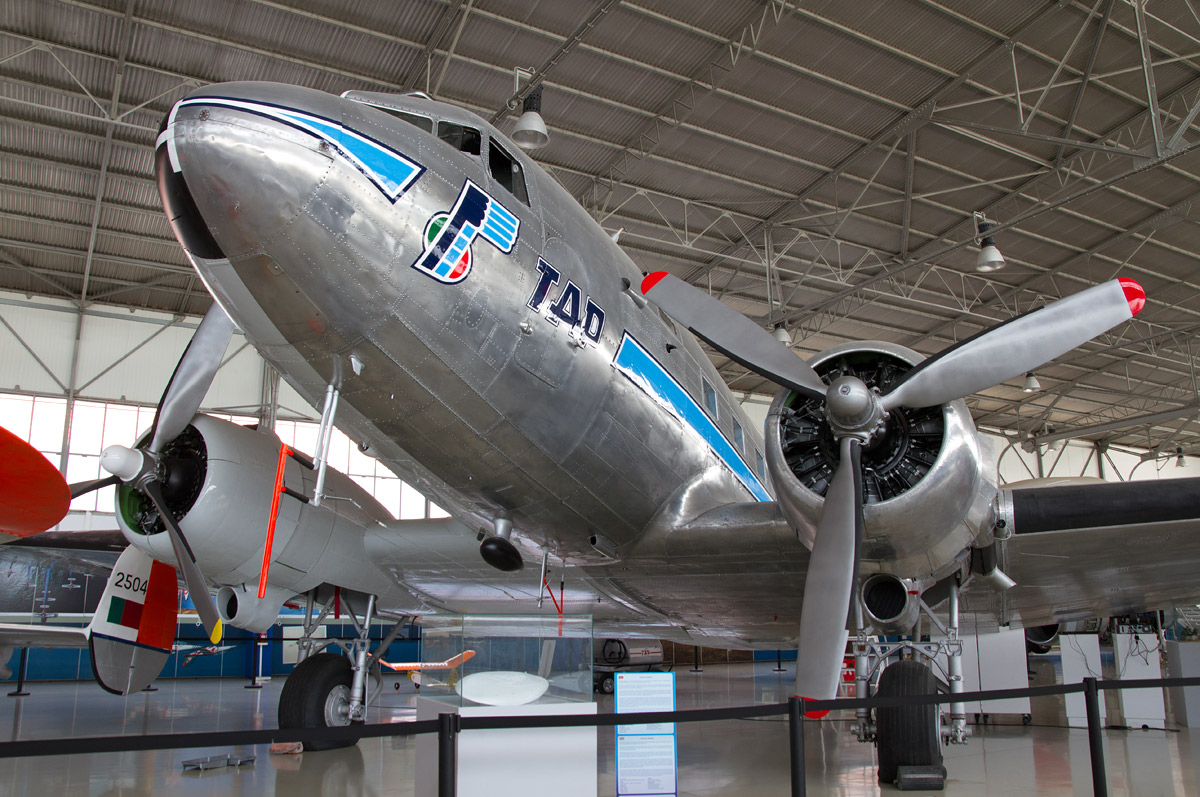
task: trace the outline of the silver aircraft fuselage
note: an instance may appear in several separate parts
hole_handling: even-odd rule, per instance
[[[337,421],[389,467],[473,528],[488,531],[498,516],[512,519],[515,539],[573,564],[604,564],[657,525],[674,526],[722,504],[772,500],[763,466],[761,430],[752,426],[693,337],[639,299],[640,270],[562,186],[488,123],[467,111],[419,96],[349,92],[345,97],[279,84],[235,83],[201,88],[176,105],[158,142],[159,180],[182,177],[188,197],[169,209],[173,226],[211,292],[268,361],[308,400],[318,407],[329,383],[341,390]]]

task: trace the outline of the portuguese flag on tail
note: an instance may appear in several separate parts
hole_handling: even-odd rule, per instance
[[[107,622],[133,629],[138,629],[142,616],[143,604],[119,597],[114,597],[108,611]]]

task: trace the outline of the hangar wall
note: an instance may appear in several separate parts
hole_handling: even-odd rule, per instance
[[[73,482],[99,478],[99,451],[112,443],[130,444],[150,423],[159,398],[200,319],[157,312],[93,306],[80,314],[71,302],[0,292],[0,424],[30,441]],[[240,423],[254,423],[263,416],[271,370],[240,334],[235,333],[201,410]],[[331,441],[330,464],[356,480],[399,518],[440,517],[446,514],[335,430]],[[275,432],[288,444],[311,455],[315,449],[317,412],[283,382],[278,384]],[[75,500],[60,529],[113,529],[111,491],[98,491]],[[74,345],[77,328],[80,334],[78,348]]]
[[[75,482],[98,477],[98,456],[103,447],[115,442],[129,443],[137,432],[147,427],[162,390],[200,320],[194,317],[92,304],[80,312],[73,302],[0,291],[0,411],[0,421],[20,435],[27,428],[35,444]],[[1145,459],[1145,452],[1110,448],[1103,451],[1088,441],[1067,441],[1065,445],[1028,450],[1006,438],[991,437],[1003,484],[1034,478],[1091,476],[1111,480],[1166,478],[1191,475],[1193,465],[1178,469],[1172,450]],[[272,371],[241,335],[235,333],[202,410],[248,424],[266,415]],[[401,518],[444,515],[372,459],[362,454],[342,435],[336,436],[331,464],[353,476]],[[279,383],[276,398],[277,432],[289,443],[310,453],[318,412],[284,383]],[[62,528],[111,528],[111,498],[98,495],[78,500]],[[762,426],[772,395],[740,394],[738,399],[751,418]],[[36,397],[33,407],[13,407],[12,396]],[[106,440],[99,430],[123,427]],[[124,427],[112,417],[125,415]]]

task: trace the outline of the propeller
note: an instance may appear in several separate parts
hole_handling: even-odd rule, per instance
[[[29,536],[55,526],[68,512],[71,496],[59,471],[37,450],[24,440],[5,429],[0,428],[0,535]]]
[[[813,369],[783,343],[737,311],[686,282],[663,271],[647,275],[640,286],[645,297],[720,352],[773,382],[824,401],[826,418],[839,445],[840,460],[826,496],[816,532],[805,586],[799,634],[796,694],[818,700],[834,698],[847,637],[846,622],[854,592],[863,529],[861,448],[885,428],[889,411],[899,407],[921,408],[950,402],[1035,369],[1138,313],[1145,306],[1145,293],[1135,281],[1122,278],[1098,285],[987,329],[921,362],[882,396],[853,375],[844,375],[826,386]]]
[[[164,497],[162,487],[168,473],[162,454],[165,447],[183,432],[196,413],[216,374],[233,333],[233,323],[215,301],[206,313],[178,364],[160,400],[153,425],[140,448],[111,445],[101,454],[100,465],[112,476],[71,486],[71,496],[75,497],[110,484],[124,483],[141,492],[153,503],[163,521],[188,590],[211,642],[216,645],[222,637],[223,625],[193,551]]]

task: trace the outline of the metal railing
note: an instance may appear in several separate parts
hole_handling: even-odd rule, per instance
[[[354,742],[361,739],[437,733],[439,742],[438,765],[438,797],[456,797],[457,737],[463,731],[526,728],[609,726],[636,724],[700,722],[787,715],[789,724],[791,797],[806,795],[803,728],[804,712],[941,704],[1082,693],[1085,700],[1094,795],[1108,795],[1098,695],[1103,690],[1200,686],[1200,677],[1103,681],[1086,677],[1081,683],[1040,687],[898,697],[859,698],[810,701],[794,697],[783,703],[723,708],[610,714],[521,717],[465,717],[455,713],[441,713],[436,720],[311,729],[275,729],[29,740],[0,742],[0,758],[271,744],[281,742],[330,741]]]

